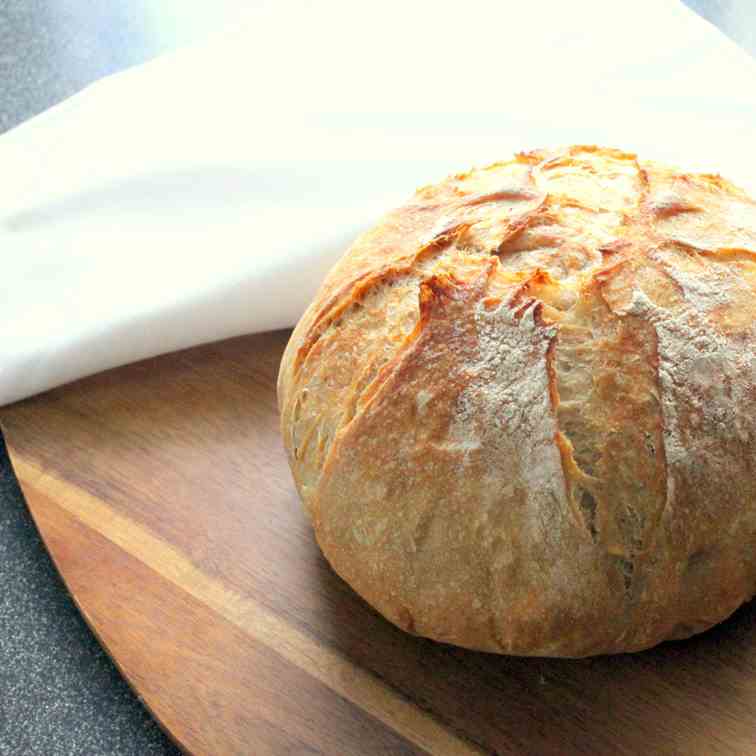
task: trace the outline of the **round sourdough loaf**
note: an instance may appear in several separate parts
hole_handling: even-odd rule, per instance
[[[523,655],[574,656],[637,650],[702,631],[725,618],[756,590],[756,203],[719,176],[688,174],[616,150],[579,146],[556,151],[535,151],[426,187],[358,239],[332,271],[292,335],[282,362],[278,386],[283,435],[293,474],[326,558],[346,581],[388,619],[409,632],[476,649]]]

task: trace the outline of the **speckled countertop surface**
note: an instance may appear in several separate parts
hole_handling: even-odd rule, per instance
[[[84,623],[46,553],[28,513],[9,464],[4,445],[0,439],[0,756],[68,756],[109,754],[141,756],[178,753],[138,701]],[[97,78],[141,62],[200,36],[222,23],[244,0],[0,0],[0,134],[69,96]],[[756,5],[750,0],[686,0],[687,4],[721,28],[749,51],[756,55]]]

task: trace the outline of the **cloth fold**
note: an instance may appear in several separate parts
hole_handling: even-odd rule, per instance
[[[456,171],[502,159],[519,150],[573,143],[593,143],[618,147],[691,170],[718,172],[756,193],[756,63],[719,32],[674,0],[638,0],[623,7],[598,0],[506,3],[471,0],[463,5],[390,1],[370,6],[338,0],[324,4],[288,1],[257,4],[220,36],[100,81],[70,99],[0,137],[0,248],[3,254],[0,313],[5,328],[0,347],[0,406],[109,367],[209,341],[295,324],[328,269],[356,235],[421,186]]]

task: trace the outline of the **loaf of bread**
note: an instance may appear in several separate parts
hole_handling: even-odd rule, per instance
[[[756,202],[717,175],[687,174],[613,149],[579,146],[552,151],[534,151],[421,188],[410,201],[359,238],[331,272],[292,335],[281,365],[278,386],[283,435],[294,478],[323,552],[338,574],[390,621],[412,633],[463,646],[508,654],[574,657],[644,649],[667,639],[685,638],[725,619],[756,590]]]

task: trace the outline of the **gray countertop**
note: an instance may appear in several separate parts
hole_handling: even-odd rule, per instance
[[[0,440],[0,756],[131,754],[168,754],[177,752],[130,690],[80,617],[47,555],[29,515]],[[243,0],[218,0],[195,3],[178,0],[0,0],[0,133],[55,104],[96,79],[142,61],[187,42],[220,25]],[[686,0],[688,4],[756,56],[756,5],[750,0]]]

